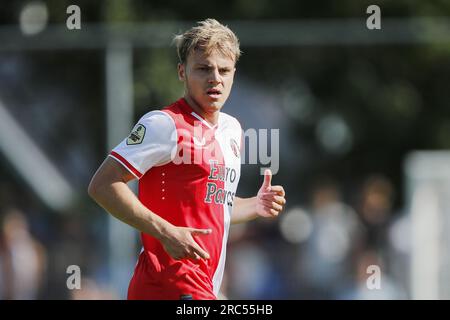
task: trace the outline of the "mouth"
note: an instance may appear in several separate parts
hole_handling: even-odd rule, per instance
[[[219,89],[211,88],[212,89],[208,89],[207,92],[206,92],[208,96],[214,99],[219,99],[221,97],[222,93]]]

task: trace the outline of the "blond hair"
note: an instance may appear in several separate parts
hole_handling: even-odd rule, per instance
[[[231,58],[236,62],[237,62],[241,54],[239,46],[239,41],[236,35],[228,27],[223,25],[214,19],[206,19],[206,20],[198,22],[198,26],[193,27],[181,34],[175,36],[173,40],[176,45],[180,63],[186,63],[189,53],[193,50],[201,50],[208,54],[210,54],[216,50],[222,54]]]

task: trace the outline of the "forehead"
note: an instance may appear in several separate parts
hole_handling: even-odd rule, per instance
[[[208,54],[202,50],[193,50],[188,54],[187,62],[193,64],[198,64],[215,65],[223,67],[234,67],[235,63],[234,59],[224,54],[217,50],[213,50],[212,52]]]

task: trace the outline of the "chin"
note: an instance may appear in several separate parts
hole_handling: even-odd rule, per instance
[[[222,109],[223,105],[224,104],[219,104],[211,106],[211,110],[216,111],[220,111]]]
[[[212,111],[220,111],[222,108],[224,103],[216,101],[218,102],[210,102],[205,104],[205,109],[211,112]]]

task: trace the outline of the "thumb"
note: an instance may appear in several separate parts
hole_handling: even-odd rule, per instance
[[[264,173],[264,177],[263,188],[268,189],[270,189],[271,185],[272,173],[270,169],[266,169]]]

